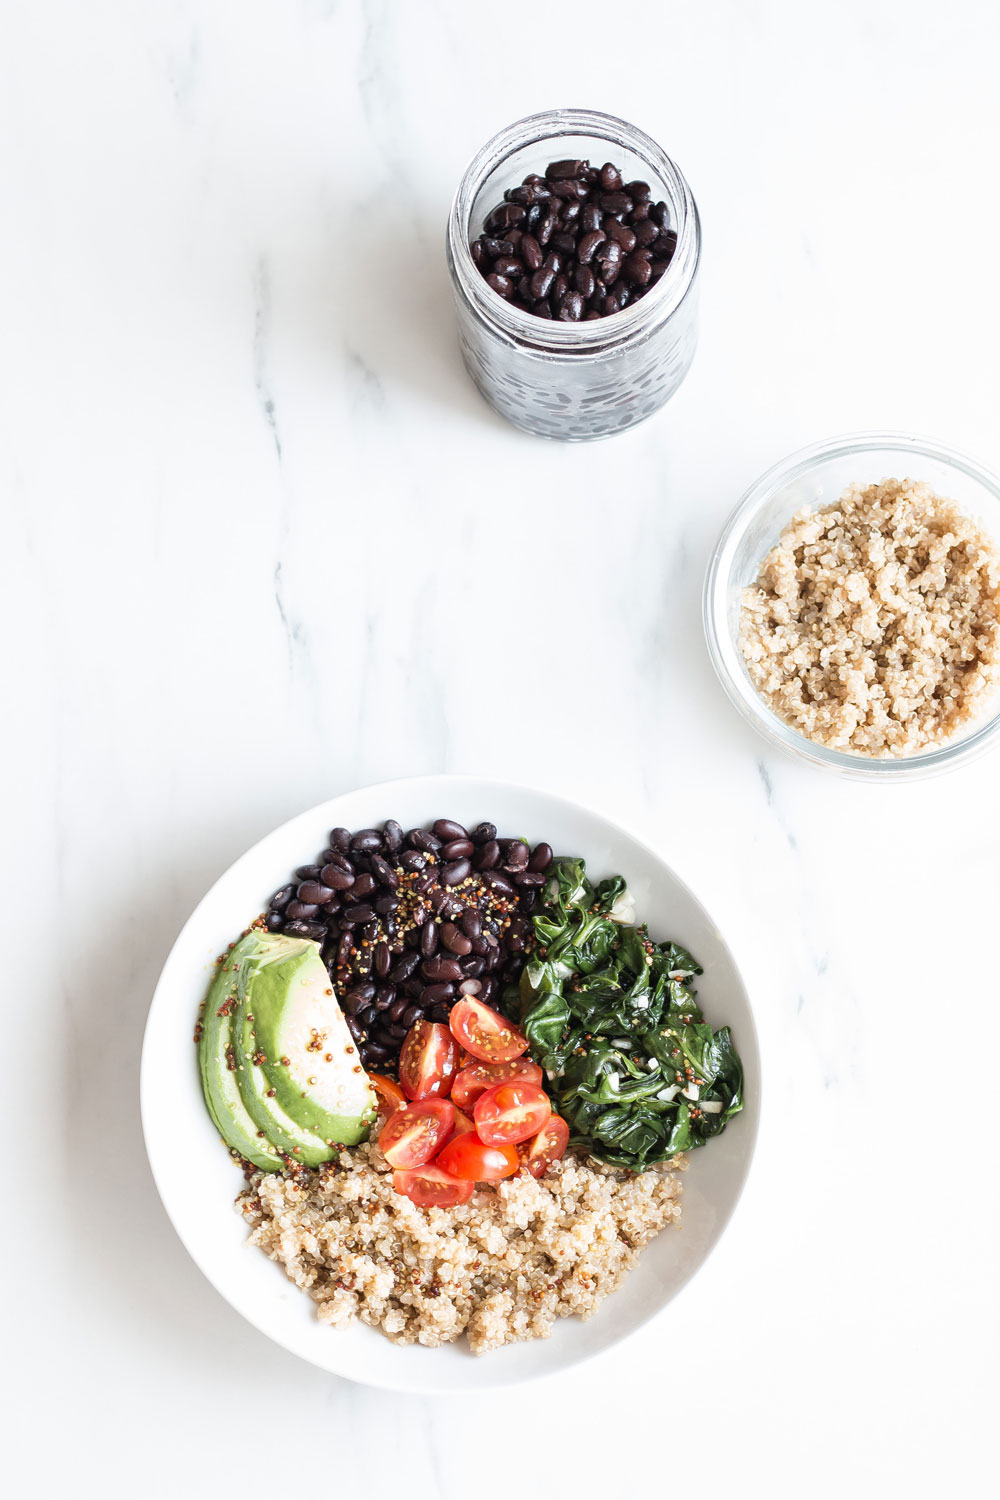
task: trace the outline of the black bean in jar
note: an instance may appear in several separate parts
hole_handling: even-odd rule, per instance
[[[611,162],[596,171],[586,160],[569,159],[550,162],[543,175],[529,174],[518,187],[506,190],[505,201],[487,215],[483,232],[471,245],[473,259],[481,275],[498,295],[536,316],[571,321],[610,316],[644,296],[664,272],[676,248],[676,234],[668,241],[669,210],[663,201],[652,204],[650,185],[640,179],[624,184],[620,169]],[[464,837],[456,833],[438,833],[439,828],[452,829],[459,826],[444,818],[433,826],[441,839]]]

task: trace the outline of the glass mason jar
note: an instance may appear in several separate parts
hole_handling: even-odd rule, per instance
[[[604,113],[574,109],[543,112],[512,124],[483,146],[464,174],[451,211],[447,238],[448,260],[458,312],[460,346],[467,369],[486,400],[517,427],[542,436],[571,441],[599,438],[627,429],[654,413],[675,393],[691,365],[697,336],[696,283],[700,254],[700,228],[695,200],[681,172],[654,141],[630,124]],[[678,244],[668,268],[648,293],[619,312],[596,320],[569,322],[544,319],[508,302],[489,286],[472,259],[471,247],[490,211],[531,172],[543,172],[550,160],[568,157],[588,159],[595,167],[612,160],[626,180],[648,180],[654,199],[666,201]]]

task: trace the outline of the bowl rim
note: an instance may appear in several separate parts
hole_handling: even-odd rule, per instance
[[[757,1078],[756,1096],[745,1102],[743,1112],[744,1160],[727,1207],[716,1216],[710,1245],[697,1263],[687,1269],[669,1295],[634,1326],[613,1334],[599,1347],[582,1351],[557,1368],[505,1374],[475,1390],[498,1389],[560,1375],[620,1346],[649,1326],[699,1273],[714,1254],[743,1197],[756,1154],[760,1128],[762,1077],[760,1038],[747,985],[726,940],[695,893],[658,851],[624,826],[589,807],[547,789],[470,773],[442,773],[414,775],[355,787],[305,809],[267,831],[221,872],[195,905],[170,948],[155,985],[144,1028],[139,1071],[139,1104],[144,1147],[158,1197],[173,1229],[196,1267],[228,1305],[266,1338],[319,1369],[366,1386],[414,1394],[455,1394],[466,1387],[421,1379],[387,1381],[349,1372],[318,1359],[277,1335],[248,1310],[232,1301],[223,1285],[205,1267],[175,1214],[150,1141],[152,1059],[150,1041],[153,1013],[174,984],[173,965],[201,911],[221,885],[243,865],[251,863],[261,846],[301,821],[304,826],[344,801],[359,796],[391,797],[397,789],[425,786],[429,790],[457,784],[547,799],[572,813],[583,813],[617,835],[625,837],[663,868],[715,932],[720,949],[729,961],[744,1002],[745,1020],[741,1018],[740,1052],[744,1059],[752,1059]]]
[[[912,756],[882,759],[851,754],[816,743],[779,718],[765,703],[746,675],[732,665],[738,651],[728,628],[726,589],[731,558],[753,517],[779,486],[800,478],[825,460],[885,450],[927,458],[956,470],[980,485],[1000,504],[1000,477],[966,452],[920,435],[901,432],[866,431],[839,435],[801,448],[774,463],[749,486],[728,516],[712,552],[705,574],[702,601],[703,626],[712,666],[731,703],[754,729],[772,744],[796,758],[849,779],[886,782],[915,780],[949,770],[979,757],[991,747],[1000,729],[1000,700],[981,724],[956,740]],[[993,538],[1000,545],[1000,533]]]

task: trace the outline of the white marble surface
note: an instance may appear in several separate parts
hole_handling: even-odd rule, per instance
[[[875,789],[834,781],[770,754],[734,716],[710,674],[699,625],[699,581],[723,516],[757,472],[798,445],[844,430],[888,426],[928,433],[1000,466],[997,12],[991,3],[877,3],[547,4],[540,19],[448,0],[425,3],[15,1],[4,9],[0,55],[0,479],[4,504],[5,797],[7,1125],[5,1194],[5,1473],[18,1493],[211,1497],[228,1489],[443,1497],[685,1490],[785,1497],[949,1493],[987,1488],[996,1393],[996,1153],[998,760],[935,783]],[[153,981],[178,927],[208,884],[250,841],[290,814],[356,783],[429,770],[469,770],[533,782],[584,800],[655,841],[711,908],[745,968],[760,1023],[768,1092],[749,1193],[720,1251],[662,1321],[604,1362],[522,1393],[440,1402],[380,1395],[325,1376],[266,1343],[205,1284],[166,1223],[145,1166],[135,1093],[139,1040]],[[688,384],[658,419],[606,445],[568,449],[525,438],[494,419],[467,382],[455,351],[442,239],[449,197],[467,157],[507,120],[555,102],[587,103],[632,117],[679,159],[704,215],[703,342]],[[600,29],[600,42],[558,40],[572,19]]]

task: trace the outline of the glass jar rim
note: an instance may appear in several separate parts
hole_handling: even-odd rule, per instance
[[[700,259],[700,224],[694,197],[680,169],[652,138],[628,122],[605,112],[568,108],[540,112],[515,121],[489,139],[470,162],[459,183],[449,216],[448,247],[454,272],[464,294],[494,329],[518,344],[532,346],[548,354],[588,355],[601,353],[643,337],[675,314],[693,284]],[[677,246],[669,267],[650,292],[628,307],[607,317],[577,322],[548,321],[506,301],[490,288],[472,259],[469,230],[472,209],[481,187],[508,157],[527,146],[576,135],[592,136],[640,156],[662,184],[676,218]]]

